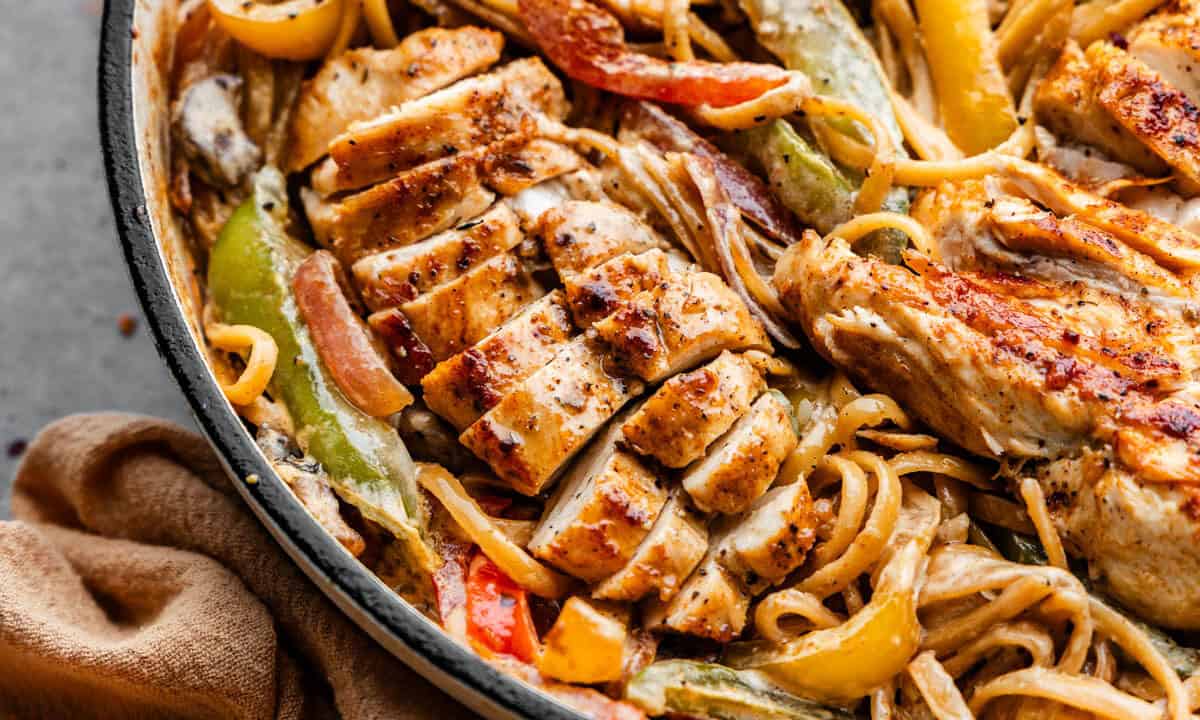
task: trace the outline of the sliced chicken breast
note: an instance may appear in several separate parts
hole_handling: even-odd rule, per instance
[[[671,494],[650,531],[638,546],[626,565],[596,585],[593,593],[596,598],[614,600],[635,601],[651,595],[665,601],[673,597],[704,556],[708,546],[708,534],[703,517],[692,507],[684,492],[676,488]]]
[[[622,431],[626,440],[635,451],[653,457],[667,467],[682,468],[703,456],[709,445],[724,433],[749,410],[754,400],[766,390],[766,382],[757,368],[742,355],[724,352],[715,360],[693,371],[671,377],[623,424]]]
[[[671,274],[669,257],[662,250],[654,249],[634,255],[626,253],[608,260],[593,268],[577,273],[569,273],[564,281],[564,288],[572,314],[577,325],[586,329],[595,322],[608,316],[622,307],[638,293],[652,288],[666,280]]]
[[[731,514],[743,512],[762,496],[774,481],[783,462],[799,443],[792,422],[791,411],[786,399],[776,392],[766,392],[758,398],[747,413],[710,447],[705,457],[692,464],[682,475],[681,484],[701,510]]]
[[[642,392],[641,383],[612,375],[606,370],[603,355],[588,339],[581,338],[567,345],[546,365],[529,377],[462,433],[460,441],[491,466],[497,474],[519,492],[532,495],[544,489],[586,444],[628,401]]]
[[[408,35],[395,48],[380,50],[368,48],[354,49],[324,63],[313,78],[305,82],[299,98],[291,131],[289,170],[298,172],[326,154],[331,141],[355,122],[370,119],[408,100],[420,97],[487,68],[498,60],[503,46],[503,35],[492,30],[466,26],[454,29],[430,28]]]
[[[650,599],[643,608],[643,626],[652,630],[666,630],[705,638],[723,643],[731,641],[744,631],[752,598],[750,593],[737,577],[722,565],[714,554],[710,553],[690,576],[676,595],[666,602]]]
[[[771,349],[770,341],[759,321],[753,317],[743,301],[720,277],[706,272],[674,272],[667,281],[634,296],[620,309],[594,325],[595,332],[612,348],[616,360],[634,374],[649,382],[655,383],[692,368],[728,350]]]
[[[444,360],[480,341],[527,305],[546,293],[533,278],[520,257],[510,252],[490,259],[458,278],[400,306],[416,334],[430,349],[436,361]]]
[[[545,139],[534,139],[521,147],[499,154],[495,158],[486,181],[487,186],[504,196],[513,196],[538,184],[578,170],[585,165],[584,159],[572,149],[561,144]]]
[[[529,305],[520,313],[475,345],[440,363],[422,381],[425,401],[429,408],[453,425],[461,432],[494,406],[523,380],[550,361],[568,342],[573,330],[561,291],[556,290]]]
[[[519,229],[516,216],[506,204],[498,203],[480,217],[420,242],[362,258],[352,266],[352,272],[364,303],[372,310],[395,307],[435,288],[453,281],[487,261],[516,247],[525,238]]]
[[[560,82],[537,57],[515,61],[486,74],[462,80],[448,87],[405,103],[366,122],[356,124],[332,141],[329,148],[330,159],[316,169],[312,177],[313,189],[325,194],[366,187],[424,163],[452,156],[465,149],[488,145],[519,131],[523,122],[541,113],[559,120],[565,115],[567,107]]]
[[[647,250],[666,246],[653,230],[632,213],[620,206],[610,203],[573,200],[552,208],[540,216],[535,232],[540,237],[555,269],[563,279],[587,270],[624,253],[636,254]]]
[[[596,582],[618,571],[628,562],[640,543],[649,532],[667,499],[666,483],[634,456],[618,447],[620,420],[619,416],[602,435],[592,442],[588,449],[566,474],[535,531],[528,548],[537,557],[563,571],[589,582]]]

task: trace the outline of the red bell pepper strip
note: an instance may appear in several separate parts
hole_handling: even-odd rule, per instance
[[[478,551],[470,563],[467,579],[467,630],[470,637],[483,646],[499,654],[508,655],[527,663],[533,662],[539,643],[530,610],[527,593],[485,556]]]
[[[526,28],[546,55],[570,77],[606,91],[625,96],[693,106],[727,107],[753,99],[787,82],[787,70],[771,65],[741,62],[719,63],[694,60],[674,62],[634,52],[625,45],[623,28],[615,16],[587,0],[518,0],[519,11]]]
[[[383,357],[373,345],[368,327],[354,311],[343,292],[338,276],[341,267],[330,252],[322,250],[310,254],[296,271],[293,282],[296,303],[311,335],[314,347],[339,388],[349,401],[365,413],[374,417],[385,417],[401,410],[413,401],[412,395],[392,374]]]

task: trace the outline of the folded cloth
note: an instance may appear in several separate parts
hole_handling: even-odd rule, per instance
[[[46,428],[32,443],[15,476],[12,500],[13,521],[0,523],[0,716],[7,718],[325,718],[458,718],[472,715],[384,651],[341,614],[286,557],[235,494],[208,445],[199,436],[163,421],[121,413],[70,416]]]

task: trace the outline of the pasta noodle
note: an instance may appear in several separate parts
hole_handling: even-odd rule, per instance
[[[211,323],[205,327],[206,338],[213,347],[230,352],[243,353],[248,350],[244,369],[240,377],[231,384],[222,384],[222,390],[232,404],[241,406],[250,405],[265,392],[274,372],[278,355],[278,348],[273,337],[264,331],[250,325],[230,325]]]

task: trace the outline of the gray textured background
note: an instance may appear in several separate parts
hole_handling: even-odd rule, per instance
[[[98,143],[96,100],[96,78],[100,0],[41,0],[37,2],[7,3],[0,27],[0,449],[1,514],[8,514],[8,485],[19,458],[10,457],[13,443],[32,438],[48,421],[73,412],[112,409],[159,415],[192,425],[185,402],[157,354],[134,295],[115,236]],[[118,331],[118,317],[125,312],[137,317],[136,333],[127,338]]]

